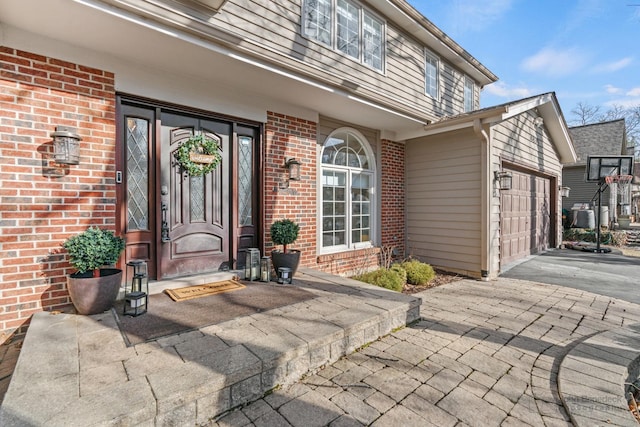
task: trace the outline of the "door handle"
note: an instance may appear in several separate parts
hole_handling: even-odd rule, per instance
[[[161,243],[167,243],[171,241],[169,233],[169,228],[167,218],[168,205],[169,205],[168,189],[166,186],[162,186],[161,191],[161,209],[162,213],[161,236]]]

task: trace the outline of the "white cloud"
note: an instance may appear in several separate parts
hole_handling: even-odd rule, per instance
[[[485,86],[484,91],[489,95],[493,95],[501,98],[512,99],[516,99],[528,97],[533,94],[532,90],[524,86],[520,87],[514,87],[502,82],[498,81],[498,82]]]
[[[586,55],[575,48],[560,50],[552,48],[544,48],[532,56],[528,57],[522,62],[521,67],[525,70],[530,72],[539,73],[551,77],[559,77],[569,75],[582,69],[587,60]]]
[[[601,64],[594,67],[594,71],[600,73],[609,73],[617,71],[622,69],[628,66],[632,63],[633,59],[632,57],[626,57],[614,62]]]
[[[640,87],[635,87],[626,93],[627,96],[636,97],[640,97]]]
[[[453,28],[457,29],[456,33],[460,34],[469,31],[480,31],[486,29],[496,21],[503,17],[512,6],[513,0],[487,0],[480,2],[476,0],[456,0],[448,18],[454,23]]]
[[[608,84],[604,86],[604,87],[607,93],[612,94],[622,93],[622,89],[614,86],[610,84]]]
[[[624,98],[607,101],[604,105],[608,107],[618,106],[624,108],[635,108],[640,106],[640,97],[636,97],[634,98]]]

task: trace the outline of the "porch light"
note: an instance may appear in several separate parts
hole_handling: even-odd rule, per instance
[[[569,197],[570,189],[570,187],[563,186],[559,186],[559,191],[560,197]]]
[[[498,183],[498,188],[501,190],[510,190],[512,187],[512,173],[504,171],[495,171],[494,174],[495,181]]]
[[[285,163],[285,167],[288,171],[288,176],[289,174],[288,181],[300,181],[300,169],[301,163],[294,158],[288,158]]]
[[[56,163],[75,165],[79,164],[79,141],[81,141],[81,137],[76,132],[75,128],[64,126],[56,126],[56,130],[50,135],[53,139],[54,153],[54,159]]]

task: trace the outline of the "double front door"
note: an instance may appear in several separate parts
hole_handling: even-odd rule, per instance
[[[120,99],[118,153],[116,177],[119,232],[126,236],[125,262],[135,258],[147,260],[150,277],[158,279],[184,276],[236,268],[236,261],[246,248],[258,246],[258,228],[259,184],[258,169],[260,130],[258,125],[250,125],[209,115],[192,113],[157,106],[136,104]],[[201,134],[218,142],[222,161],[214,170],[202,176],[190,176],[175,158],[176,149],[192,136]]]

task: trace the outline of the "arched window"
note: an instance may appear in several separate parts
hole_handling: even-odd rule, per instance
[[[321,157],[321,203],[322,221],[320,229],[320,243],[321,251],[326,252],[372,246],[374,218],[374,201],[375,169],[372,151],[363,135],[353,129],[338,129],[329,136],[323,146]]]

